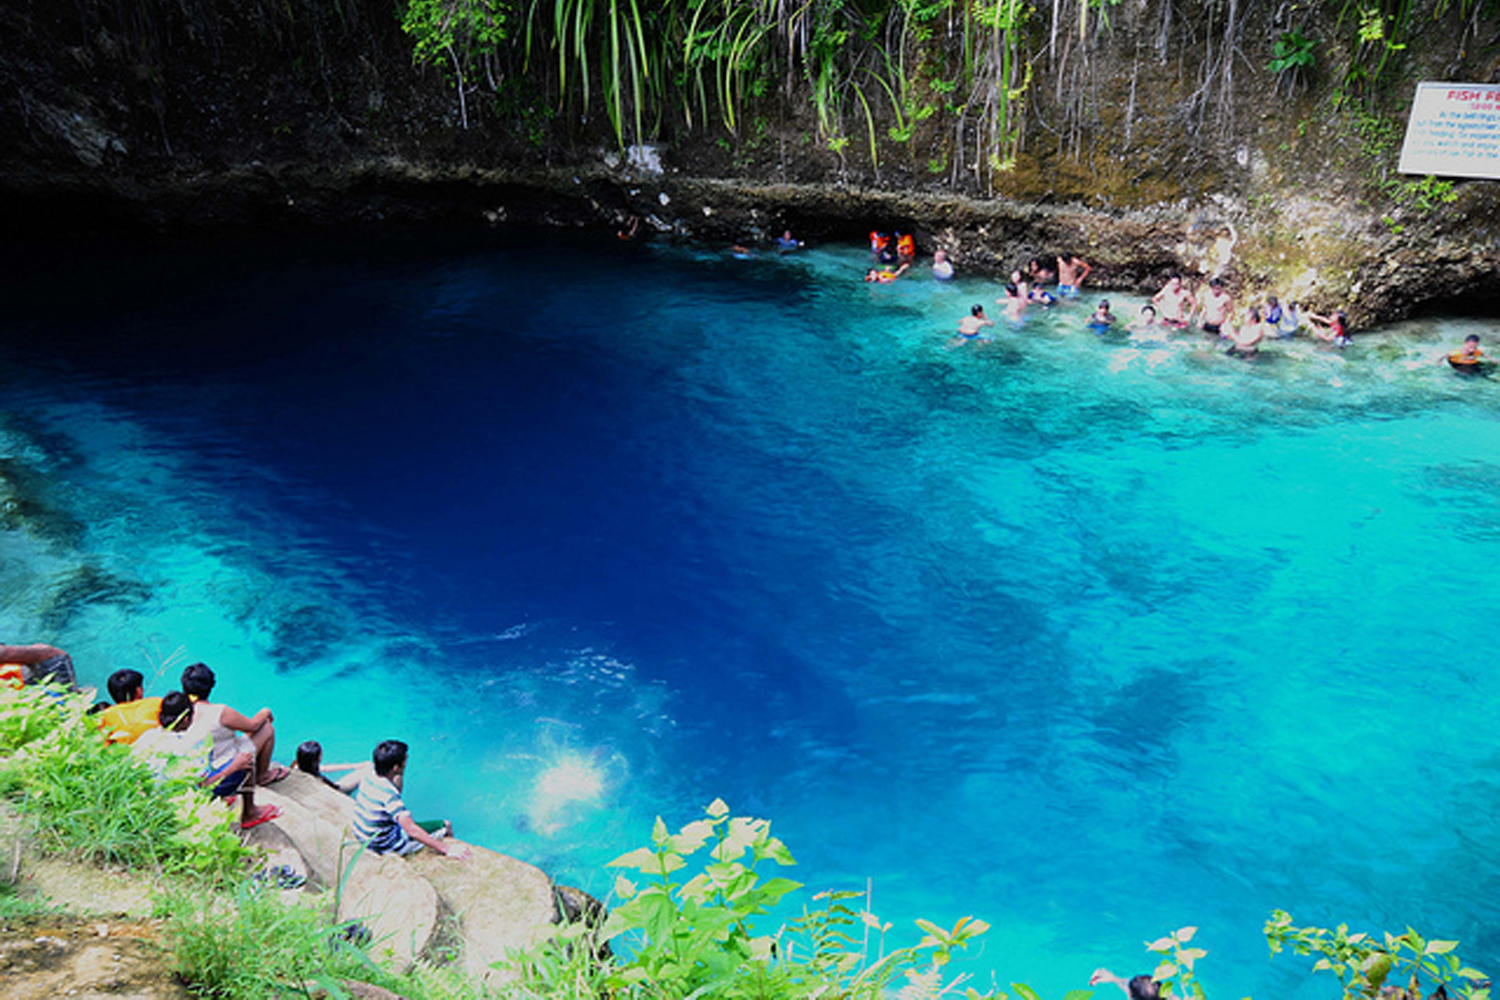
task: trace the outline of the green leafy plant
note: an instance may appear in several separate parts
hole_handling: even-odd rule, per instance
[[[610,979],[614,989],[648,982],[686,994],[720,980],[749,960],[770,958],[772,938],[756,934],[752,921],[800,884],[778,876],[761,881],[755,865],[766,860],[782,866],[795,864],[784,843],[771,835],[769,821],[730,816],[728,806],[716,799],[706,810],[707,817],[688,824],[672,835],[659,817],[652,832],[652,846],[637,849],[611,861],[609,866],[638,872],[652,880],[643,889],[622,874],[616,879],[615,894],[625,902],[613,910],[601,934],[606,940],[633,930],[643,932],[634,960]],[[680,882],[676,877],[688,867],[688,859],[707,846],[700,871]]]
[[[1376,996],[1387,982],[1408,979],[1405,996],[1411,1000],[1421,1000],[1423,983],[1429,986],[1428,996],[1456,994],[1470,1000],[1488,1000],[1490,989],[1487,975],[1462,963],[1456,954],[1457,941],[1427,940],[1410,928],[1401,935],[1386,933],[1381,938],[1362,932],[1351,934],[1344,923],[1333,929],[1294,926],[1289,912],[1275,910],[1263,929],[1273,955],[1288,947],[1296,955],[1318,955],[1313,971],[1332,971],[1343,987],[1346,1000]]]
[[[1162,987],[1161,993],[1165,997],[1193,998],[1193,1000],[1205,1000],[1205,992],[1195,976],[1195,962],[1207,955],[1207,950],[1188,946],[1197,933],[1197,927],[1187,926],[1147,944],[1147,950],[1162,957],[1152,974],[1152,979]]]

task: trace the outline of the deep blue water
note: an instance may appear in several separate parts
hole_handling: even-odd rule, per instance
[[[980,280],[863,285],[864,255],[842,248],[740,262],[717,250],[504,232],[421,232],[63,251],[35,248],[11,261],[2,294],[0,468],[33,473],[49,531],[0,531],[4,635],[62,643],[96,684],[117,666],[147,664],[160,694],[193,659],[213,664],[231,705],[275,708],[282,748],[316,736],[332,759],[357,759],[388,735],[414,744],[408,797],[419,813],[450,816],[466,837],[535,862],[604,896],[613,882],[602,863],[645,842],[654,815],[686,824],[713,798],[773,821],[812,888],[874,886],[874,908],[908,944],[912,918],[981,917],[995,926],[968,972],[1061,995],[1098,965],[1145,970],[1144,940],[1197,924],[1209,990],[1222,996],[1316,994],[1297,959],[1267,963],[1259,926],[1275,906],[1303,921],[1461,938],[1470,964],[1499,966],[1494,711],[1499,686],[1485,624],[1500,604],[1500,384],[1457,377],[1435,358],[1483,321],[1428,321],[1370,334],[1342,353],[1296,340],[1247,365],[1192,336],[1145,344],[1080,329],[1093,299],[999,328],[988,345],[951,345],[957,318],[998,291]]]

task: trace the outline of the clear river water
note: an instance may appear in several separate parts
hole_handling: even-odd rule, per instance
[[[435,231],[12,251],[0,287],[0,468],[29,498],[0,534],[0,637],[63,644],[94,685],[120,666],[143,668],[158,695],[195,659],[215,667],[230,705],[274,708],[283,760],[301,739],[321,739],[329,761],[361,759],[386,736],[413,745],[407,798],[420,816],[450,816],[461,834],[606,896],[614,879],[604,862],[646,842],[655,815],[683,825],[715,798],[773,822],[809,888],[872,888],[894,944],[914,942],[913,920],[979,916],[994,927],[960,967],[980,987],[1023,980],[1053,999],[1104,964],[1126,974],[1151,967],[1142,942],[1196,924],[1210,996],[1329,997],[1337,984],[1308,985],[1308,960],[1268,956],[1260,925],[1277,906],[1310,923],[1458,938],[1470,965],[1500,968],[1500,758],[1494,734],[1500,679],[1489,631],[1500,603],[1500,382],[1456,375],[1439,358],[1485,320],[1425,320],[1364,334],[1342,352],[1303,339],[1272,343],[1250,364],[1194,334],[1141,342],[1082,329],[1097,294],[995,329],[986,344],[952,344],[957,320],[999,288],[978,278],[865,285],[863,250],[842,247],[738,261],[723,250],[528,233]],[[1118,314],[1133,315],[1141,299],[1112,294]]]

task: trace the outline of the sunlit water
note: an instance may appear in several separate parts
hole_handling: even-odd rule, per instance
[[[1199,925],[1209,991],[1225,997],[1311,995],[1304,960],[1268,959],[1259,926],[1276,906],[1299,920],[1460,938],[1471,965],[1500,966],[1493,620],[1500,605],[1500,383],[1458,377],[1437,359],[1479,321],[1423,322],[1366,335],[1342,353],[1298,339],[1245,364],[1194,334],[1143,342],[1081,329],[1096,296],[996,328],[989,344],[952,344],[957,319],[998,290],[979,279],[866,286],[858,250],[737,261],[722,252],[490,232],[57,253],[12,261],[4,291],[0,465],[41,499],[29,529],[0,532],[0,637],[59,641],[98,685],[117,666],[143,666],[163,694],[185,662],[209,661],[231,705],[275,708],[283,758],[301,738],[320,738],[330,760],[357,759],[388,735],[413,743],[409,799],[421,816],[451,816],[461,833],[605,896],[613,881],[603,862],[643,843],[658,812],[675,827],[721,796],[738,812],[769,817],[800,861],[792,874],[815,888],[874,886],[874,909],[910,944],[912,920],[980,916],[995,926],[966,970],[979,985],[1020,979],[1055,997],[1104,963],[1126,973],[1150,967],[1142,943],[1180,925]],[[1127,318],[1140,300],[1111,296]]]

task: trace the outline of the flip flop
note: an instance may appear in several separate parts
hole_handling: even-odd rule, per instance
[[[261,812],[256,818],[241,822],[241,830],[247,830],[280,817],[282,812],[279,806],[274,805],[264,806]]]
[[[286,778],[290,773],[290,769],[285,766],[278,763],[273,763],[267,770],[266,774],[260,783],[263,786],[272,784],[280,781]]]

